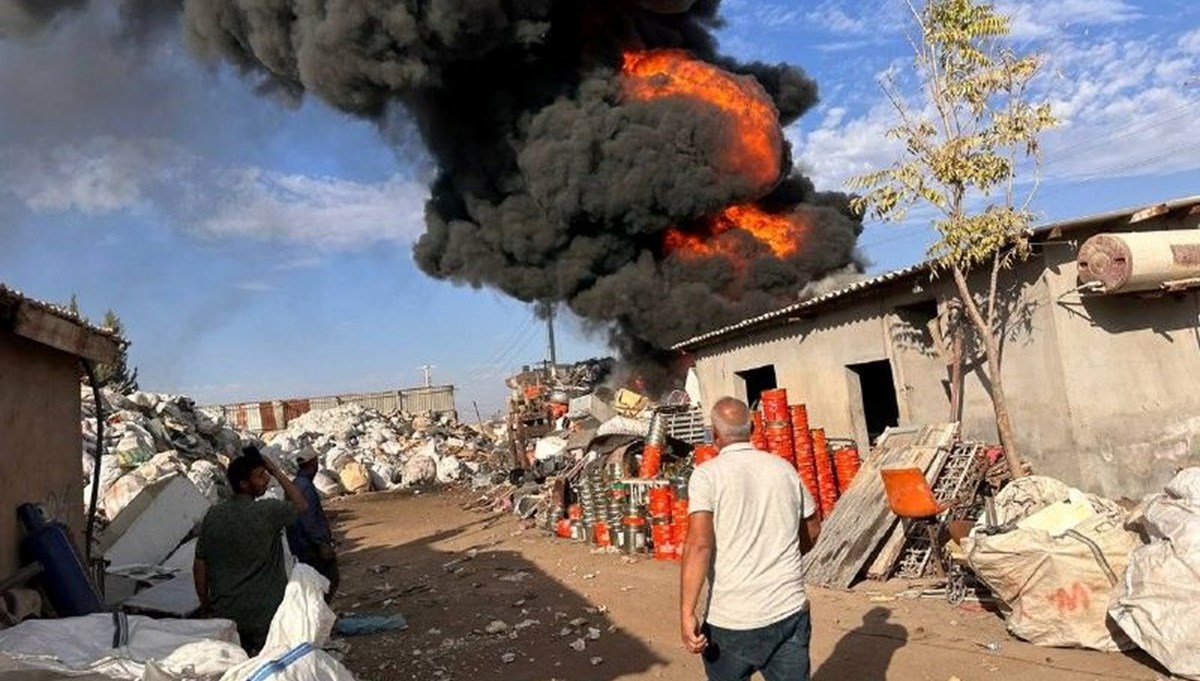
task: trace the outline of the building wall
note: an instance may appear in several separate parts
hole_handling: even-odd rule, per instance
[[[1002,274],[1003,378],[1018,446],[1037,472],[1110,497],[1136,497],[1160,490],[1179,465],[1200,465],[1200,333],[1200,292],[1151,298],[1123,296],[1080,297],[1074,260],[1078,245],[1095,231],[1072,232],[1072,241],[1039,244],[1032,257]],[[934,342],[905,306],[932,299],[944,310],[944,301],[953,296],[953,281],[943,278],[888,286],[815,316],[777,328],[752,333],[697,351],[696,369],[706,404],[725,394],[746,398],[737,372],[773,363],[779,386],[788,389],[791,401],[808,403],[812,424],[826,428],[831,436],[850,436],[865,445],[866,431],[858,385],[847,365],[886,358],[891,360],[902,426],[949,420],[949,371]],[[967,353],[961,434],[968,439],[998,441],[983,355]],[[1137,226],[1142,230],[1197,226],[1198,216],[1170,222],[1148,221]],[[982,272],[972,285],[984,291],[986,274]]]
[[[0,331],[0,577],[17,569],[19,540],[22,535],[16,516],[16,508],[23,502],[41,502],[52,517],[67,524],[81,546],[84,529],[83,489],[81,463],[80,403],[77,361],[75,357]]]
[[[1123,494],[1134,498],[1160,490],[1179,466],[1200,465],[1200,334],[1200,294],[1195,290],[1156,297],[1130,295],[1085,297],[1076,292],[1075,247],[1090,234],[1080,234],[1074,243],[1045,248],[1046,274],[1063,369],[1066,376],[1065,397],[1070,407],[1068,421],[1074,437],[1073,448],[1045,454],[1074,467],[1071,478],[1084,488],[1114,496]],[[1149,220],[1136,226],[1139,230],[1199,227],[1200,215],[1170,220]]]
[[[722,396],[731,395],[746,400],[745,387],[737,372],[774,364],[778,386],[788,390],[790,402],[807,404],[812,426],[825,428],[829,437],[850,437],[865,445],[866,427],[860,416],[851,407],[851,391],[857,387],[846,365],[888,359],[890,350],[883,322],[883,302],[834,311],[819,317],[723,343],[698,353],[696,367],[704,403],[711,404]]]

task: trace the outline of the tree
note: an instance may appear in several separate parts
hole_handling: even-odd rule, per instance
[[[883,86],[900,120],[887,134],[904,145],[904,156],[888,168],[850,179],[848,186],[862,193],[852,203],[857,210],[887,221],[903,221],[914,206],[933,208],[938,238],[928,252],[938,271],[950,271],[956,288],[957,302],[972,326],[984,354],[999,437],[1013,476],[1025,475],[1024,461],[1015,441],[1001,371],[1002,321],[998,318],[997,291],[998,272],[1028,255],[1028,231],[1034,219],[1028,207],[1037,189],[1040,133],[1057,124],[1046,102],[1029,102],[1029,87],[1043,64],[1037,55],[1018,55],[1007,40],[1010,19],[996,11],[992,4],[976,0],[928,0],[921,10],[908,3],[920,32],[913,42],[916,72],[922,83],[919,107],[909,103],[894,80],[885,79]],[[983,267],[990,271],[986,291],[972,291],[969,275]]]
[[[131,374],[128,365],[128,344],[122,341],[118,356],[110,363],[102,363],[97,365],[95,370],[97,382],[103,387],[108,387],[122,394],[127,394],[138,390],[137,371],[136,367]],[[106,311],[102,326],[110,329],[123,339],[124,335],[124,327],[118,315],[111,309]]]
[[[70,313],[75,316],[83,319],[78,303],[76,294],[73,293],[70,298],[67,308]]]

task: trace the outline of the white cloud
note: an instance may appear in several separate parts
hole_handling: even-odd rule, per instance
[[[153,213],[180,226],[210,237],[272,239],[329,250],[358,249],[380,241],[411,242],[423,231],[422,209],[428,191],[425,185],[393,176],[377,183],[293,174],[253,167],[217,168],[172,143],[155,139],[99,137],[77,144],[45,149],[18,147],[0,147],[0,195],[9,194],[35,214],[74,213],[86,216]],[[308,257],[279,264],[280,270],[316,266],[320,262]]]
[[[20,148],[0,149],[0,161],[5,169],[0,174],[7,191],[35,212],[76,212],[93,216],[135,209],[145,201],[148,189],[154,184],[163,181],[187,164],[187,157],[176,146],[163,140],[96,137],[80,145],[65,145],[38,152]]]
[[[1200,53],[1200,27],[1185,34],[1179,39],[1178,43],[1181,49],[1187,53],[1196,55]]]
[[[272,292],[278,289],[276,286],[266,282],[255,280],[237,282],[233,287],[244,292],[261,293]]]
[[[812,131],[804,131],[797,123],[789,128],[788,134],[804,166],[820,187],[838,189],[847,178],[888,165],[902,153],[902,148],[896,140],[886,137],[887,130],[895,124],[896,118],[890,106],[880,102],[864,115],[857,117],[847,117],[845,109],[836,107],[826,110],[824,120]]]
[[[422,212],[427,189],[424,185],[394,177],[381,183],[364,183],[336,178],[293,175],[258,169],[244,169],[224,173],[218,183],[218,193],[223,199],[213,213],[205,215],[195,222],[196,229],[211,236],[274,239],[312,245],[331,250],[354,249],[382,241],[412,242],[423,230]]]
[[[1200,57],[1200,52],[1190,52],[1191,40],[1200,41],[1195,31],[1175,38],[1135,35],[1097,40],[1083,35],[1061,35],[1046,49],[1047,67],[1033,88],[1033,96],[1049,101],[1061,124],[1043,136],[1043,176],[1050,181],[1081,181],[1110,177],[1160,174],[1200,168]],[[819,187],[840,188],[848,177],[892,163],[903,150],[882,135],[896,120],[890,105],[881,93],[863,109],[852,114],[837,106],[827,109],[825,119],[809,131],[794,125],[789,132],[801,165],[812,170]],[[1129,13],[1113,5],[1117,19]],[[1049,3],[1061,11],[1069,2]]]
[[[1011,16],[1011,37],[1018,40],[1047,38],[1073,28],[1125,23],[1141,17],[1139,11],[1124,0],[1003,0],[997,4],[998,11]]]
[[[316,268],[322,265],[324,261],[322,258],[314,256],[301,256],[280,262],[274,265],[274,269],[281,271]]]

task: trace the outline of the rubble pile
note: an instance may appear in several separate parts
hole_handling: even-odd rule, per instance
[[[104,444],[100,467],[98,513],[110,521],[143,489],[154,482],[175,474],[186,475],[212,503],[230,494],[223,470],[226,462],[240,450],[248,437],[197,409],[193,400],[185,396],[138,392],[122,395],[104,388],[100,393],[105,420],[103,430]],[[81,385],[82,472],[84,477],[85,501],[90,499],[97,442],[96,405],[92,388]]]
[[[440,483],[444,484],[478,476],[490,477],[492,470],[503,470],[503,466],[493,465],[496,449],[491,438],[473,427],[460,424],[450,415],[396,413],[388,415],[357,405],[345,405],[327,410],[310,412],[292,421],[286,429],[270,435],[263,452],[277,459],[287,469],[292,466],[296,455],[306,448],[312,448],[320,455],[321,466],[316,479],[318,490],[327,497]]]

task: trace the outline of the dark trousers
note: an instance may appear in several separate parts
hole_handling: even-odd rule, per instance
[[[305,550],[296,554],[297,560],[313,568],[330,582],[329,589],[325,597],[326,604],[331,602],[340,582],[340,575],[336,555],[330,553],[329,558],[322,558],[318,549],[314,547],[310,550]]]
[[[766,681],[810,681],[809,649],[811,636],[811,619],[807,609],[770,625],[752,630],[729,630],[706,624],[704,630],[709,642],[703,656],[708,681],[746,681],[757,671],[761,672]]]

